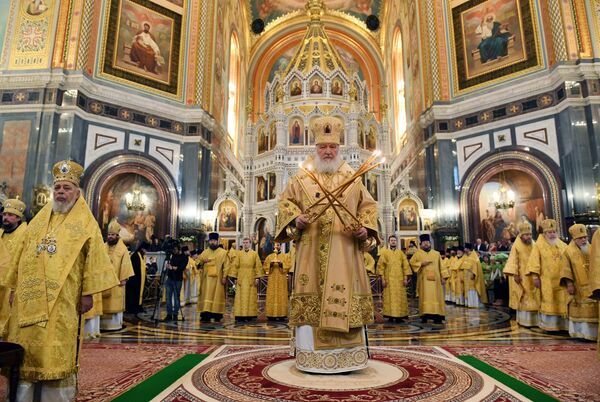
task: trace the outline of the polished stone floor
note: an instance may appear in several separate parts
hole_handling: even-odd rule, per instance
[[[498,344],[502,345],[529,344],[549,344],[586,342],[569,338],[567,333],[547,333],[537,328],[529,329],[518,326],[507,308],[489,306],[481,309],[471,309],[450,305],[446,305],[446,320],[445,324],[421,323],[416,306],[416,300],[410,300],[410,315],[407,323],[390,323],[381,316],[381,302],[376,300],[376,322],[368,327],[369,342],[373,345],[447,345]],[[146,312],[136,315],[125,315],[125,326],[120,332],[103,332],[100,342],[137,343],[177,343],[286,345],[290,340],[292,332],[286,322],[269,321],[261,313],[256,321],[245,323],[236,323],[229,310],[221,323],[201,323],[195,304],[191,304],[182,308],[184,319],[176,322],[153,321],[154,306],[146,306]],[[164,317],[166,312],[163,304],[159,316]],[[229,307],[234,300],[228,300]],[[258,310],[264,311],[262,304]]]

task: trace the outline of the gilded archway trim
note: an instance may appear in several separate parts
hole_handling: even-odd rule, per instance
[[[543,189],[548,190],[549,204],[551,208],[553,218],[559,223],[559,232],[561,231],[562,221],[562,216],[560,204],[560,184],[551,168],[540,159],[528,153],[521,151],[511,151],[507,152],[502,152],[488,157],[472,167],[463,182],[460,195],[460,211],[463,230],[463,237],[465,241],[472,240],[472,231],[469,220],[472,215],[469,211],[469,201],[472,196],[472,192],[476,190],[476,185],[482,178],[482,176],[487,176],[486,171],[500,164],[507,164],[517,162],[522,163],[530,169],[527,173],[532,174],[541,184]]]

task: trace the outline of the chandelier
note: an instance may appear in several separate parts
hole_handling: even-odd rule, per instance
[[[125,195],[126,205],[127,209],[131,211],[142,211],[146,209],[147,196],[141,192],[141,190],[137,186],[133,188],[132,192]]]
[[[494,205],[496,209],[501,210],[505,210],[509,209],[514,208],[515,204],[515,192],[510,189],[505,180],[504,171],[502,171],[500,175],[500,189],[494,192],[493,195]]]

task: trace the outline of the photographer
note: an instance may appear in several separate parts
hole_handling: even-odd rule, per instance
[[[167,275],[167,279],[165,283],[167,302],[167,315],[164,321],[177,321],[177,319],[180,307],[180,295],[183,279],[183,275],[188,263],[188,256],[182,253],[179,245],[174,243],[172,250],[172,255],[166,265]]]

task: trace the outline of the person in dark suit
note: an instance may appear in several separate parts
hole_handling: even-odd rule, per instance
[[[481,238],[477,238],[476,240],[475,247],[474,247],[477,252],[486,252],[488,251],[488,247],[483,243]]]

